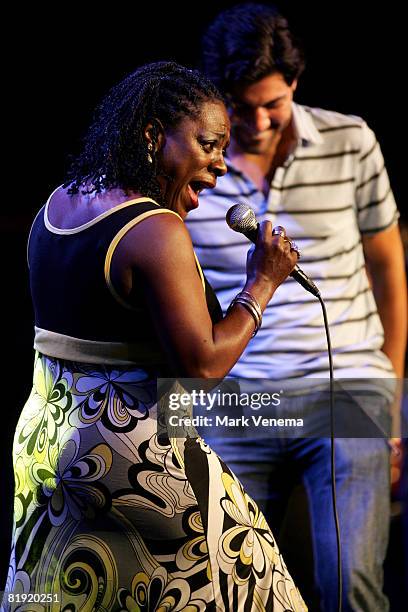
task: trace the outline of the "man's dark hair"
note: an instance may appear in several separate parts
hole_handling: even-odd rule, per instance
[[[84,139],[82,152],[72,162],[65,185],[73,195],[81,189],[84,193],[99,192],[103,189],[119,187],[126,191],[134,191],[153,198],[162,204],[159,184],[156,179],[157,171],[156,157],[152,154],[153,163],[149,163],[147,145],[143,132],[149,122],[153,123],[153,132],[157,134],[159,123],[165,128],[175,128],[183,117],[198,117],[205,101],[223,101],[222,97],[213,84],[197,71],[188,69],[173,62],[157,62],[142,66],[113,87],[96,110],[94,119]]]
[[[235,6],[220,13],[208,28],[203,38],[202,70],[223,93],[230,94],[235,86],[246,86],[274,73],[280,73],[289,86],[300,75],[304,68],[304,59],[300,44],[296,41],[285,18],[271,5],[246,3]]]

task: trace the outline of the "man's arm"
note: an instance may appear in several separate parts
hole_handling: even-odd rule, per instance
[[[391,228],[373,235],[363,236],[363,247],[367,265],[379,313],[384,329],[385,338],[383,348],[384,353],[389,357],[399,378],[404,378],[404,364],[407,335],[407,289],[403,247],[398,226],[396,225]]]

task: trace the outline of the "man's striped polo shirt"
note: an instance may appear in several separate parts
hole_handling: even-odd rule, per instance
[[[361,235],[381,232],[397,223],[398,215],[380,147],[373,132],[361,118],[293,104],[293,119],[297,137],[297,146],[283,166],[276,169],[267,199],[241,171],[237,171],[227,159],[229,174],[218,179],[217,189],[202,192],[199,209],[189,214],[187,222],[199,260],[225,311],[233,298],[242,288],[245,282],[246,256],[249,244],[245,237],[229,229],[225,221],[225,213],[236,202],[246,203],[253,208],[258,220],[269,219],[275,225],[284,225],[289,236],[297,242],[302,255],[300,266],[318,285],[327,308],[333,346],[336,377],[389,377],[394,375],[389,359],[382,353],[383,331],[365,267]],[[328,373],[327,348],[320,303],[289,277],[276,291],[264,314],[262,326],[233,370],[233,374],[245,378],[267,378],[275,380],[297,377],[326,377]]]

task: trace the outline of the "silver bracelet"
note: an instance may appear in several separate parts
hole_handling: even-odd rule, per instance
[[[259,303],[256,299],[250,292],[244,290],[239,293],[237,297],[239,297],[250,301],[251,305],[252,304],[256,311],[260,320],[260,325],[262,321],[262,311],[261,307]]]
[[[255,323],[255,329],[252,335],[253,338],[258,331],[261,326],[262,322],[262,311],[260,306],[257,300],[253,295],[246,291],[242,291],[233,299],[227,311],[227,314],[234,305],[234,304],[239,303],[243,305],[253,318]]]

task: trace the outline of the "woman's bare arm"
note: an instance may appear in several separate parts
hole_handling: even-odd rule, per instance
[[[182,221],[174,214],[160,214],[146,219],[130,230],[119,243],[112,261],[112,278],[116,288],[124,296],[130,292],[133,277],[132,270],[137,269],[143,280],[143,290],[160,340],[177,375],[189,377],[216,378],[225,376],[236,362],[249,342],[254,330],[254,321],[250,313],[241,304],[236,304],[222,321],[213,326],[207,307],[202,283],[197,270],[191,239]],[[263,311],[276,288],[286,277],[296,263],[296,256],[279,237],[272,237],[270,222],[262,225],[260,238],[248,266],[248,279],[245,287],[259,302]]]

